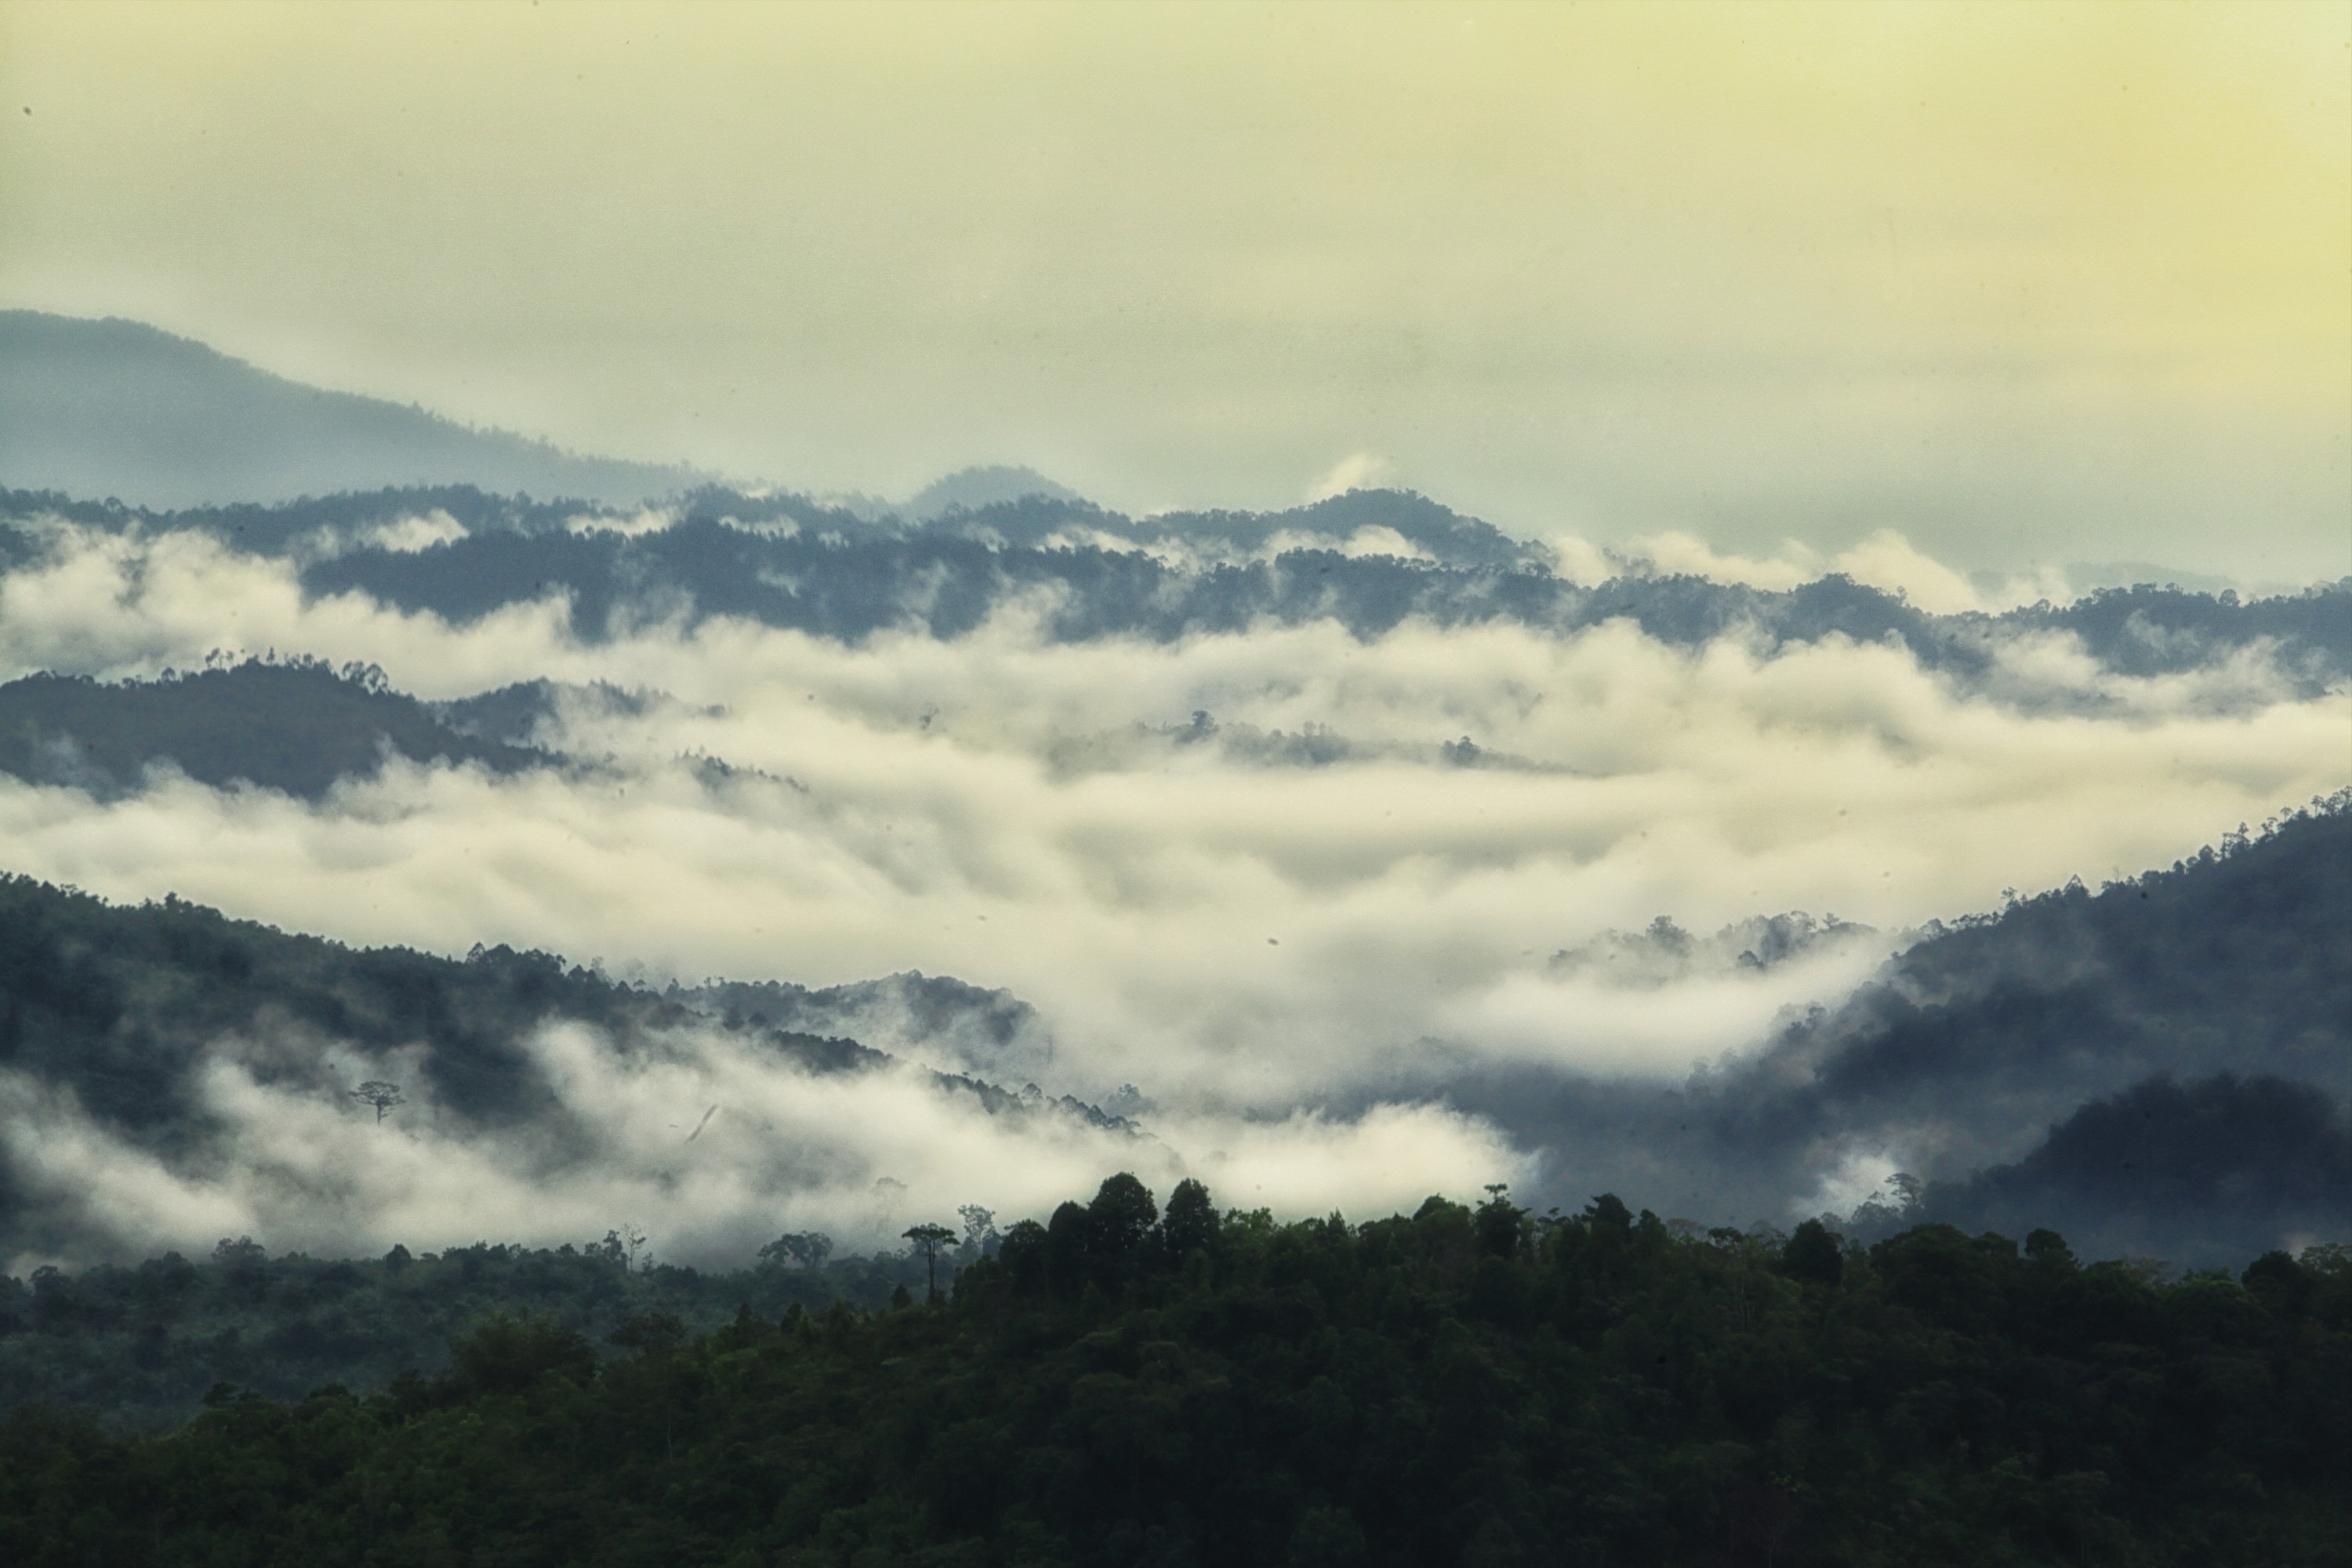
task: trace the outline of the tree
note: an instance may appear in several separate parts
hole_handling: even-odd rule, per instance
[[[1844,1262],[1837,1237],[1818,1219],[1809,1219],[1799,1225],[1781,1250],[1781,1269],[1791,1278],[1833,1286],[1841,1280]]]
[[[1132,1173],[1121,1173],[1104,1180],[1087,1211],[1092,1252],[1108,1259],[1131,1257],[1158,1220],[1160,1214],[1150,1191]]]
[[[374,1107],[378,1125],[389,1110],[404,1102],[404,1096],[397,1084],[383,1080],[367,1080],[351,1091],[352,1097]]]
[[[1475,1227],[1482,1253],[1507,1259],[1517,1255],[1524,1229],[1525,1211],[1508,1202],[1508,1184],[1486,1184],[1487,1201],[1475,1210]]]
[[[1084,1286],[1089,1250],[1087,1208],[1073,1201],[1065,1201],[1055,1208],[1046,1222],[1043,1242],[1045,1274],[1056,1290],[1075,1297]]]
[[[979,1205],[965,1205],[957,1210],[964,1226],[964,1238],[959,1252],[960,1259],[966,1262],[973,1261],[989,1254],[989,1245],[1000,1239],[993,1223],[993,1211]]]
[[[1220,1222],[1206,1184],[1189,1177],[1177,1184],[1169,1197],[1161,1225],[1163,1239],[1169,1255],[1179,1263],[1194,1252],[1211,1250],[1216,1242]]]
[[[549,1376],[563,1376],[583,1385],[595,1375],[597,1364],[594,1350],[583,1337],[549,1317],[514,1317],[494,1310],[451,1342],[451,1383],[467,1392],[521,1393]]]
[[[786,1233],[760,1247],[759,1256],[764,1262],[780,1263],[789,1260],[810,1271],[821,1268],[834,1248],[833,1239],[825,1233]]]
[[[936,1303],[939,1299],[936,1285],[936,1259],[939,1247],[955,1238],[955,1233],[941,1226],[926,1223],[912,1227],[902,1234],[924,1255],[927,1265],[927,1302]]]
[[[639,1254],[648,1238],[633,1224],[625,1224],[609,1232],[601,1242],[590,1244],[584,1250],[587,1256],[603,1259],[617,1266],[625,1273],[635,1271]]]

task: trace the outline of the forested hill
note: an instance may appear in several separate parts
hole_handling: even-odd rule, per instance
[[[1850,1150],[1891,1151],[1916,1179],[1862,1221],[1882,1228],[1933,1215],[2017,1228],[2055,1224],[2099,1251],[2211,1263],[2310,1237],[2352,1240],[2352,791],[2178,864],[2092,891],[2078,884],[2018,900],[2001,912],[1933,930],[1842,1005],[1795,1019],[1756,1055],[1667,1089],[1517,1070],[1465,1076],[1447,1084],[1449,1097],[1549,1151],[1551,1179],[1570,1194],[1613,1184],[1671,1213],[1718,1213],[1727,1194],[1753,1194],[1754,1215],[1802,1195]]]
[[[892,1067],[892,1058],[851,1039],[788,1030],[760,1013],[712,1017],[694,1006],[698,994],[624,985],[545,952],[478,948],[460,961],[401,948],[359,949],[223,915],[176,899],[127,908],[23,878],[0,876],[0,1070],[19,1092],[4,1105],[12,1136],[0,1142],[0,1256],[120,1257],[124,1249],[83,1191],[61,1191],[17,1165],[52,1129],[36,1110],[45,1096],[60,1096],[100,1131],[190,1179],[218,1180],[243,1157],[204,1092],[206,1074],[225,1063],[273,1089],[347,1106],[357,1078],[402,1079],[453,1139],[528,1139],[542,1171],[594,1171],[604,1154],[601,1129],[562,1096],[529,1042],[547,1024],[587,1025],[607,1048],[637,1060],[657,1058],[673,1031],[719,1027],[742,1049],[814,1075],[869,1073]],[[1130,1122],[1066,1096],[1056,1100],[952,1073],[929,1073],[929,1084],[977,1115],[1066,1119],[1117,1137],[1136,1135]]]
[[[1548,552],[1416,494],[1363,490],[1286,512],[1168,514],[1138,520],[1078,500],[1037,493],[913,522],[887,512],[871,518],[795,496],[698,489],[654,512],[601,510],[457,487],[341,495],[282,506],[238,506],[154,513],[29,492],[0,493],[0,571],[47,559],[43,517],[148,536],[185,529],[290,563],[310,595],[363,594],[385,605],[467,624],[511,605],[561,596],[573,635],[597,642],[648,625],[729,616],[854,642],[895,630],[958,637],[1014,604],[1039,613],[1044,635],[1062,642],[1129,636],[1160,640],[1328,620],[1369,638],[1415,619],[1443,627],[1510,624],[1559,636],[1623,619],[1659,641],[1685,647],[1736,636],[1771,648],[1830,638],[1899,643],[1926,667],[2002,694],[2013,684],[2002,656],[2022,638],[2072,636],[2105,674],[2148,678],[2249,661],[2305,698],[2352,676],[2352,582],[2253,600],[2147,584],[1996,613],[1931,614],[1895,595],[1835,574],[1780,591],[1641,569],[1599,583],[1575,582],[1549,569]],[[423,518],[438,543],[383,538]]]
[[[316,800],[340,779],[372,775],[392,755],[420,763],[476,763],[502,773],[554,763],[547,753],[463,733],[414,699],[392,689],[377,670],[343,669],[299,659],[283,663],[255,660],[150,680],[110,683],[43,673],[0,684],[0,770],[35,783],[71,785],[106,795],[140,787],[145,769],[167,763],[195,781],[222,787],[240,782]]]
[[[0,310],[0,484],[164,507],[236,501],[275,501],[399,484],[468,482],[492,489],[623,500],[668,494],[698,480],[685,468],[579,457],[521,437],[467,427],[411,406],[292,383],[194,342],[131,321],[76,319],[24,310]]]
[[[1410,1217],[1276,1225],[1183,1182],[1165,1200],[1123,1174],[959,1273],[944,1303],[740,1313],[700,1338],[662,1311],[640,1312],[594,1341],[551,1319],[488,1317],[457,1340],[446,1373],[276,1404],[222,1385],[189,1426],[162,1436],[120,1436],[92,1418],[28,1407],[0,1425],[0,1555],[32,1568],[340,1562],[541,1564],[939,1564],[1185,1568],[1823,1565],[2134,1564],[2134,1568],[2315,1568],[2352,1558],[2352,1261],[2339,1247],[2158,1284],[2129,1265],[2084,1263],[2049,1230],[2016,1240],[1924,1226],[1863,1250],[1810,1225],[1786,1240],[1675,1229],[1606,1195],[1571,1215],[1533,1215],[1499,1195],[1474,1210],[1433,1198]]]
[[[1683,647],[1744,633],[1772,646],[1840,636],[1862,642],[1898,641],[1927,666],[1973,679],[1988,674],[2004,637],[2069,632],[2107,669],[2138,677],[2199,668],[2236,651],[2263,647],[2298,689],[2315,692],[2352,673],[2352,584],[2252,602],[2147,584],[1998,615],[1931,616],[1895,595],[1835,575],[1780,592],[1686,577],[1633,574],[1580,585],[1529,561],[1486,559],[1475,548],[1419,559],[1341,550],[1345,531],[1307,534],[1301,519],[1212,517],[1157,521],[1289,542],[1278,554],[1205,560],[1105,543],[1102,514],[1038,497],[953,518],[955,528],[903,531],[855,525],[802,526],[788,533],[745,527],[747,505],[706,496],[667,527],[653,531],[480,532],[420,551],[353,550],[304,567],[303,583],[314,593],[363,592],[387,604],[464,622],[562,590],[575,635],[598,640],[643,619],[646,605],[742,618],[852,641],[906,627],[945,637],[965,634],[1004,605],[1053,589],[1044,629],[1059,641],[1135,635],[1156,639],[1330,619],[1370,637],[1416,617],[1444,627],[1505,623],[1561,634],[1625,618],[1656,639]],[[1392,528],[1435,510],[1423,499],[1378,491],[1325,503],[1320,522]]]

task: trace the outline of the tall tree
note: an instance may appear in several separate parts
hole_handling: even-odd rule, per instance
[[[922,1253],[927,1264],[927,1303],[936,1303],[938,1300],[936,1285],[936,1261],[939,1247],[955,1238],[955,1233],[942,1226],[926,1223],[912,1227],[902,1234]]]

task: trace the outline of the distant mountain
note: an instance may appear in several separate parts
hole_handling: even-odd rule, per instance
[[[2188,671],[2250,656],[2310,698],[2352,675],[2352,580],[2257,600],[2142,585],[1998,613],[1929,614],[1904,598],[1835,574],[1784,591],[1638,573],[1588,585],[1558,575],[1492,526],[1404,491],[1358,491],[1288,512],[1169,514],[1139,519],[1040,493],[910,523],[894,514],[871,519],[795,494],[698,488],[667,503],[663,527],[626,515],[438,485],[268,505],[245,504],[162,511],[106,506],[53,492],[0,491],[0,572],[46,558],[47,534],[19,521],[54,515],[91,529],[204,531],[244,551],[290,557],[312,595],[362,593],[408,612],[427,611],[460,624],[562,591],[573,634],[592,641],[647,618],[731,616],[851,642],[887,630],[961,637],[1014,600],[1046,604],[1043,632],[1056,642],[1138,636],[1155,639],[1330,620],[1369,637],[1416,618],[1436,626],[1517,625],[1560,636],[1622,619],[1664,644],[1690,647],[1737,635],[1775,647],[1841,637],[1860,643],[1901,642],[1925,667],[2014,696],[2001,653],[2019,639],[2069,634],[2108,672],[2140,678]]]
[[[290,558],[312,595],[362,593],[406,611],[427,611],[460,624],[561,592],[574,635],[592,641],[652,618],[730,616],[852,642],[888,630],[958,637],[1013,601],[1045,605],[1042,631],[1056,642],[1138,636],[1156,640],[1329,620],[1372,637],[1415,618],[1441,627],[1503,624],[1563,635],[1622,619],[1660,642],[1690,647],[1737,636],[1773,647],[1840,637],[1859,643],[1901,642],[1925,667],[2014,700],[2103,706],[2112,695],[2045,690],[2004,652],[2038,637],[2072,636],[2108,673],[2144,678],[2211,668],[2237,658],[2267,668],[2307,699],[2352,676],[2352,578],[2262,599],[2143,584],[1996,613],[1931,614],[1896,595],[1834,574],[1783,591],[1640,571],[1588,585],[1549,571],[1539,549],[1410,491],[1361,490],[1282,512],[1166,513],[1139,519],[1042,491],[911,522],[893,511],[868,515],[786,491],[753,496],[710,485],[673,497],[656,515],[492,494],[467,484],[386,489],[286,503],[133,510],[48,492],[0,489],[0,572],[46,558],[45,516],[102,531],[204,531],[240,550]]]
[[[1588,587],[1552,574],[1491,526],[1402,491],[1360,491],[1286,513],[1171,515],[1141,520],[1037,495],[917,526],[868,522],[794,497],[750,498],[709,489],[685,499],[667,529],[587,531],[503,516],[434,549],[356,548],[303,566],[304,587],[320,595],[362,591],[389,604],[464,623],[565,588],[573,634],[592,640],[644,619],[635,607],[656,603],[662,615],[729,616],[853,642],[891,629],[961,637],[1008,602],[1050,593],[1044,631],[1060,642],[1136,636],[1156,639],[1333,620],[1367,637],[1417,617],[1440,626],[1513,623],[1562,635],[1623,618],[1662,642],[1689,647],[1739,634],[1777,645],[1843,637],[1863,644],[1899,640],[1925,665],[1961,679],[1993,678],[2005,639],[2071,632],[2109,670],[2141,677],[2193,669],[2251,649],[2309,696],[2352,674],[2352,582],[2254,601],[2150,587],[2105,591],[2069,605],[1941,616],[1839,574],[1779,592],[1683,576],[1628,575]],[[239,538],[299,533],[299,507],[238,518]],[[153,524],[218,527],[209,513]],[[377,513],[392,512],[401,497],[366,498]]]
[[[976,511],[990,507],[1037,497],[1052,501],[1077,502],[1083,500],[1077,493],[1024,467],[983,466],[968,468],[938,479],[893,510],[909,522],[927,522],[956,510]]]
[[[0,312],[0,485],[119,499],[133,505],[170,508],[237,501],[275,501],[398,485],[468,483],[491,489],[622,502],[679,491],[704,478],[684,468],[579,457],[512,434],[471,429],[412,406],[304,386],[151,326],[121,319],[88,320],[13,310]]]
[[[817,1036],[849,1036],[927,1062],[1007,1079],[1045,1074],[1052,1063],[1052,1040],[1035,1009],[1006,989],[980,987],[952,977],[911,972],[818,989],[785,982],[714,982],[676,994],[676,1000],[714,1016]],[[1101,1114],[1087,1108],[1080,1119]]]

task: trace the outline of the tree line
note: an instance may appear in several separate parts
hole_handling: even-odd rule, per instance
[[[1409,1216],[1276,1224],[1265,1212],[1220,1211],[1198,1182],[1156,1195],[1124,1174],[961,1267],[936,1300],[895,1290],[893,1305],[752,1303],[698,1334],[673,1310],[637,1310],[597,1335],[547,1313],[494,1311],[458,1334],[441,1372],[276,1399],[222,1385],[184,1426],[145,1435],[40,1405],[0,1422],[0,1559],[28,1565],[271,1563],[1141,1564],[2294,1564],[2346,1562],[2352,1529],[2352,1250],[2327,1245],[2170,1279],[2140,1264],[2081,1261],[2048,1229],[2015,1240],[1927,1224],[1864,1247],[1811,1221],[1786,1237],[1675,1226],[1604,1195],[1576,1213],[1529,1213],[1499,1189],[1474,1207],[1433,1197]]]

